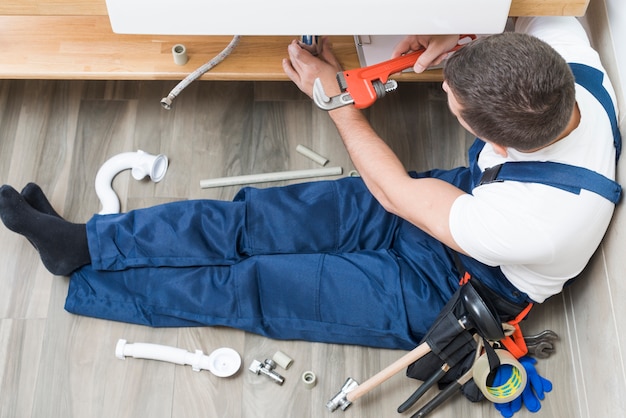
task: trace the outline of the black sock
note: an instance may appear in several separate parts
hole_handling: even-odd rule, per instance
[[[20,194],[23,196],[27,203],[35,209],[45,214],[55,216],[61,218],[61,217],[52,206],[42,190],[37,184],[33,183],[28,183],[22,190]]]
[[[50,272],[56,275],[67,275],[82,266],[91,263],[88,247],[86,229],[85,224],[76,224],[69,222],[58,216],[43,213],[30,206],[24,198],[12,187],[5,185],[0,188],[0,217],[7,228],[26,237],[37,249],[44,265]]]

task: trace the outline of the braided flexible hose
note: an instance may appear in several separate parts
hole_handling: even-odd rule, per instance
[[[213,68],[225,59],[233,50],[238,44],[240,40],[240,35],[235,35],[229,44],[216,56],[208,62],[197,69],[176,85],[170,92],[167,97],[161,98],[161,104],[164,109],[170,110],[174,99],[190,84],[205,73]]]

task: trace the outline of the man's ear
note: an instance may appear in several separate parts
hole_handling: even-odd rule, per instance
[[[507,147],[502,146],[497,144],[491,143],[495,153],[503,157],[507,157],[508,155]]]

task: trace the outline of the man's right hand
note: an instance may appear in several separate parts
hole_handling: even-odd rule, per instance
[[[425,50],[415,63],[413,70],[417,73],[421,73],[430,66],[439,64],[446,58],[449,51],[456,46],[459,40],[459,35],[412,35],[406,37],[396,45],[392,53],[392,59],[407,53],[424,49]]]

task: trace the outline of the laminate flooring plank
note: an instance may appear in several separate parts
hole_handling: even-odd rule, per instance
[[[74,316],[64,313],[49,319],[43,346],[41,364],[45,365],[38,376],[33,417],[106,417],[110,416],[123,417],[145,416],[156,417],[170,417],[172,412],[172,396],[176,365],[162,362],[128,358],[124,361],[115,358],[115,347],[118,339],[123,338],[132,342],[148,342],[177,346],[176,329],[152,329],[90,318]]]
[[[25,85],[22,98],[11,99],[21,103],[17,116],[13,111],[11,118],[16,116],[17,126],[13,133],[15,137],[15,144],[10,156],[11,163],[5,181],[20,187],[27,181],[38,181],[53,194],[66,177],[66,171],[72,158],[77,110],[80,102],[81,84],[66,82],[29,81]]]
[[[171,89],[170,83],[148,82],[141,82],[138,91],[137,112],[134,131],[131,133],[132,141],[127,150],[132,152],[141,150],[154,155],[163,154],[171,160],[165,177],[157,184],[147,178],[141,181],[133,180],[129,187],[134,196],[146,196],[179,198],[188,196],[189,191],[187,170],[191,152],[191,141],[194,135],[189,135],[187,129],[193,129],[193,120],[198,111],[193,108],[196,96],[197,84],[183,91],[180,98],[175,101],[171,111],[161,108],[160,101]]]
[[[45,323],[45,319],[0,319],[0,417],[26,417],[30,415],[34,400],[34,387],[38,372],[41,366],[37,361],[41,354],[43,334]]]
[[[399,157],[407,170],[422,170],[429,166],[428,155],[429,150],[424,148],[428,143],[428,135],[432,135],[429,130],[428,109],[430,105],[427,101],[427,91],[424,86],[411,83],[402,83],[397,90],[388,94],[365,111],[374,129],[386,142],[389,146]]]
[[[325,167],[332,167],[339,166],[344,168],[344,175],[353,167],[335,127],[325,111],[318,109],[313,103],[310,98],[300,91],[291,83],[257,83],[255,85],[255,101],[278,102],[283,106],[283,110],[287,141],[289,146],[286,157],[290,162],[287,170],[320,169],[321,165],[297,152],[296,148],[300,145],[304,146],[321,155],[329,160]],[[297,179],[287,183],[295,183],[310,180],[308,179]],[[337,178],[342,176],[321,177],[321,179],[327,179]]]
[[[267,82],[254,82],[254,100],[257,101],[290,101],[288,102],[301,101],[311,103],[311,99],[297,88],[292,82],[269,81]]]
[[[254,95],[253,84],[249,82],[231,82],[225,83],[201,82],[198,89],[197,106],[193,112],[195,118],[192,123],[193,137],[188,139],[193,143],[193,154],[191,158],[191,164],[185,169],[189,184],[190,196],[194,198],[204,198],[228,200],[232,199],[240,187],[236,186],[208,189],[200,189],[200,180],[234,175],[249,174],[248,168],[243,161],[248,158],[251,151],[247,149],[246,145],[252,143],[254,103],[253,99]]]
[[[428,139],[424,148],[428,150],[428,170],[434,167],[441,168],[452,168],[460,166],[465,166],[468,164],[467,155],[467,151],[474,141],[475,136],[463,129],[456,118],[450,111],[448,105],[447,96],[443,90],[440,83],[432,83],[425,86],[427,91],[426,101],[428,105],[426,113],[428,116],[428,123],[425,125],[428,131],[425,135]],[[415,106],[419,106],[419,101]]]
[[[129,100],[138,99],[140,89],[144,82],[124,80],[91,80],[85,83],[81,98],[84,100]],[[161,86],[165,89],[168,86]]]
[[[77,129],[77,136],[69,184],[69,193],[72,199],[71,205],[66,212],[68,219],[84,222],[90,218],[92,214],[97,213],[101,210],[101,205],[95,191],[95,178],[101,166],[112,157],[120,153],[132,150],[136,113],[136,103],[125,100],[84,100],[81,104]],[[128,185],[130,178],[130,171],[126,170],[114,177],[111,183],[114,190],[119,198],[122,211],[126,210],[124,203],[127,195]]]
[[[407,170],[423,171],[435,168],[451,168],[461,165],[466,165],[466,151],[474,138],[460,127],[455,117],[449,112],[445,94],[438,83],[401,83],[398,89],[376,102],[368,111],[368,117],[376,131],[382,136],[401,159]]]
[[[173,401],[172,417],[192,417],[196,416],[211,417],[242,417],[242,395],[243,387],[242,382],[248,366],[242,359],[241,369],[233,376],[224,378],[216,376],[209,371],[193,372],[189,366],[183,367],[177,367]],[[243,356],[246,335],[243,331],[218,327],[199,327],[195,328],[182,328],[178,330],[179,341],[178,346],[193,352],[198,349],[202,350],[205,355],[210,355],[214,350],[224,347],[228,347],[233,349]]]
[[[15,144],[21,108],[26,82],[12,82],[9,80],[0,80],[0,175],[4,178],[8,178],[10,168],[11,158]]]
[[[575,345],[569,335],[568,317],[565,313],[567,309],[566,300],[567,290],[566,293],[552,297],[542,304],[534,306],[526,321],[522,324],[525,335],[529,336],[547,330],[552,330],[558,334],[560,338],[554,343],[555,352],[547,359],[538,359],[536,366],[541,375],[549,379],[553,385],[553,390],[542,404],[542,413],[548,416],[561,416],[576,417],[580,416],[580,405],[576,395],[576,378],[574,372],[572,359],[575,355],[573,344]]]
[[[620,396],[615,396],[623,386],[624,372],[622,336],[619,332],[619,322],[622,318],[623,305],[614,302],[619,286],[607,279],[607,261],[612,259],[607,254],[607,244],[603,243],[580,277],[564,290],[563,297],[567,308],[566,315],[568,333],[564,333],[561,339],[570,344],[572,351],[571,358],[567,359],[568,371],[574,370],[571,390],[559,397],[558,402],[570,402],[590,416],[614,416],[616,411],[626,411],[626,400]]]

